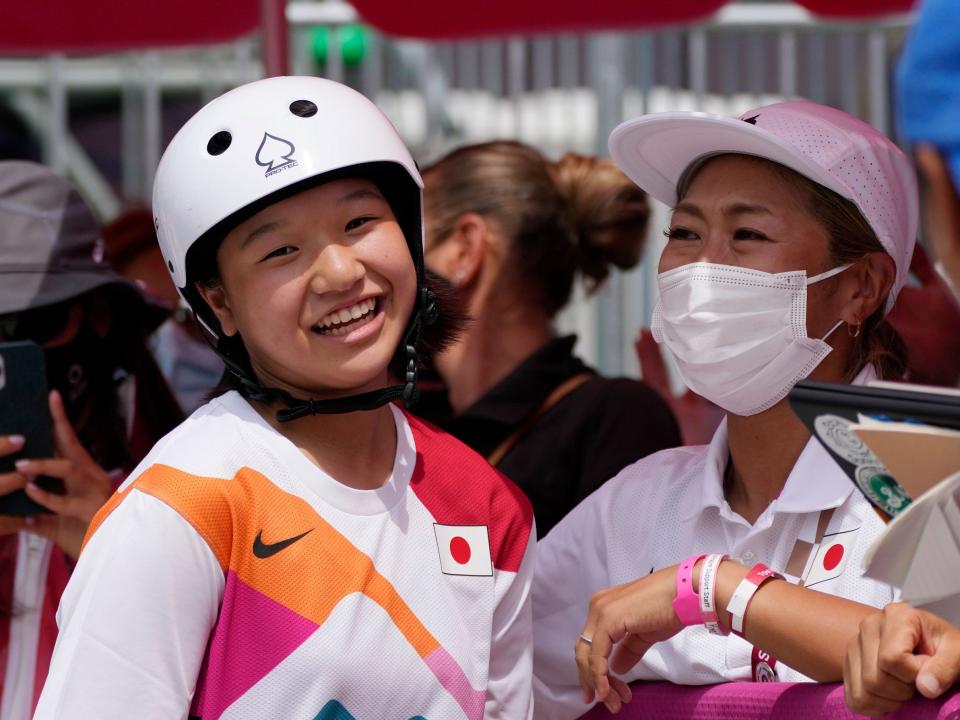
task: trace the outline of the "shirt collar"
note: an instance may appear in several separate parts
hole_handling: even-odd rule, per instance
[[[834,461],[816,438],[811,436],[793,467],[779,497],[772,502],[774,512],[805,513],[838,507],[843,504],[854,488],[842,469]],[[691,497],[682,519],[689,519],[712,506],[722,510],[727,504],[723,492],[724,476],[729,457],[727,425],[725,416],[714,434],[708,446],[699,484],[695,495]],[[864,385],[877,378],[876,372],[868,363],[852,381],[851,385]]]

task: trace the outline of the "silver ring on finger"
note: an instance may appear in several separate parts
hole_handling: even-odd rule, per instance
[[[579,636],[578,641],[581,641],[585,643],[589,646],[592,646],[592,638],[586,635],[581,633]]]

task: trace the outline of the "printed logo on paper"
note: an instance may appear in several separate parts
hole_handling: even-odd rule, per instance
[[[824,414],[818,416],[815,420],[814,425],[816,432],[821,441],[835,454],[854,466],[877,462],[876,458],[863,441],[849,429],[854,424],[846,418],[836,415]]]

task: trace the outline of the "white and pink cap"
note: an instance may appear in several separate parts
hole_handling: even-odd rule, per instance
[[[635,183],[656,199],[673,207],[677,201],[677,185],[685,170],[693,163],[711,155],[738,153],[761,157],[779,163],[851,200],[859,209],[897,265],[897,275],[885,308],[889,311],[906,279],[918,230],[918,190],[911,161],[894,143],[865,122],[839,110],[807,101],[788,101],[753,109],[736,118],[697,112],[672,112],[652,114],[629,120],[616,127],[608,140],[612,159]]]

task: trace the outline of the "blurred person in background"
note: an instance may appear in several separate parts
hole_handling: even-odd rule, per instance
[[[932,247],[938,267],[956,292],[960,286],[960,196],[957,191],[960,186],[960,43],[955,32],[960,22],[960,6],[952,0],[925,0],[897,70],[897,112],[901,132],[913,150],[921,183],[923,230]]]
[[[0,342],[31,340],[43,347],[56,458],[18,458],[15,472],[0,474],[0,495],[20,489],[50,513],[24,517],[0,516],[0,677],[3,683],[0,716],[6,720],[25,720],[31,716],[45,678],[57,633],[55,614],[88,523],[119,482],[155,442],[178,422],[182,416],[143,342],[146,335],[168,316],[166,310],[148,300],[138,288],[114,273],[106,262],[97,224],[81,197],[67,182],[39,164],[7,160],[0,163]],[[24,437],[0,435],[0,456],[18,455],[24,446]],[[40,475],[62,480],[65,495],[46,492],[33,481]]]
[[[585,279],[589,293],[598,289],[613,268],[633,268],[641,257],[649,211],[645,195],[610,161],[570,153],[554,163],[533,148],[516,142],[498,141],[456,149],[425,169],[426,267],[454,283],[472,320],[460,340],[433,359],[445,387],[448,406],[428,396],[416,410],[486,457],[524,490],[533,503],[539,536],[543,536],[579,502],[626,465],[655,451],[680,444],[678,428],[668,407],[650,387],[636,380],[602,378],[573,354],[576,336],[556,337],[552,321],[568,303],[577,277]]]
[[[939,271],[951,285],[955,297],[960,284],[960,94],[960,37],[955,30],[960,26],[960,5],[954,0],[924,0],[897,69],[897,112],[901,132],[912,147],[921,183],[921,207],[925,233],[936,256]],[[848,705],[861,714],[878,715],[893,711],[917,692],[930,699],[944,694],[960,677],[960,628],[935,615],[897,603],[862,621],[859,634],[849,645],[844,670],[845,691]],[[941,324],[942,315],[935,312],[917,316],[916,323],[942,333],[941,340],[929,344],[952,347],[956,340]],[[960,568],[943,568],[944,572],[959,572]]]
[[[170,277],[158,245],[151,211],[146,208],[132,208],[103,227],[102,232],[109,260],[118,273],[140,284],[145,290],[171,310],[171,315],[150,337],[149,344],[162,373],[184,411],[189,414],[203,403],[207,394],[216,386],[223,372],[223,363],[203,337],[190,309],[183,304]]]

